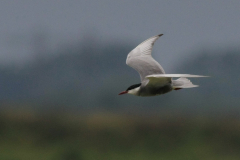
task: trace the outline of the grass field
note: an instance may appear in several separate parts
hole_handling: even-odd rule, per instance
[[[1,111],[0,116],[0,159],[3,160],[204,160],[240,160],[240,120],[231,117],[219,118],[185,116],[180,114],[167,116],[143,116],[108,113],[99,113],[83,115],[79,113],[38,113],[27,111]]]

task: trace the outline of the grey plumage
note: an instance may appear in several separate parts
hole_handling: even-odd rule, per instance
[[[152,48],[155,42],[159,37],[163,35],[164,34],[160,34],[155,36],[154,36],[146,40],[140,44],[129,53],[127,57],[126,64],[133,68],[139,73],[141,81],[141,85],[133,85],[129,87],[126,91],[120,93],[119,95],[127,93],[139,96],[153,96],[167,93],[175,89],[176,90],[184,88],[190,88],[197,87],[197,85],[193,85],[191,81],[185,77],[207,77],[205,76],[185,74],[165,74],[165,72],[162,66],[155,60],[153,58],[151,54],[152,52]],[[180,77],[180,78],[176,80],[172,80],[173,77]]]

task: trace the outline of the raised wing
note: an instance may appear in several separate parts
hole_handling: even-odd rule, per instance
[[[141,81],[143,81],[144,80],[146,76],[154,74],[165,74],[165,72],[161,65],[155,60],[153,59],[151,54],[153,45],[158,38],[164,34],[159,34],[159,35],[151,37],[140,44],[129,53],[127,57],[126,64],[135,69],[140,75]]]

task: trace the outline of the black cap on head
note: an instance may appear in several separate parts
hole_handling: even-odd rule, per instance
[[[141,84],[136,84],[132,85],[129,87],[128,87],[126,91],[131,90],[140,86],[142,84],[140,83]]]

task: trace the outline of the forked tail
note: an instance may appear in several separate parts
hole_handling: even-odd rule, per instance
[[[189,88],[198,87],[198,85],[196,85],[192,84],[192,83],[189,79],[181,77],[182,78],[180,78],[176,80],[172,80],[173,88],[174,90],[178,90],[184,88]]]

